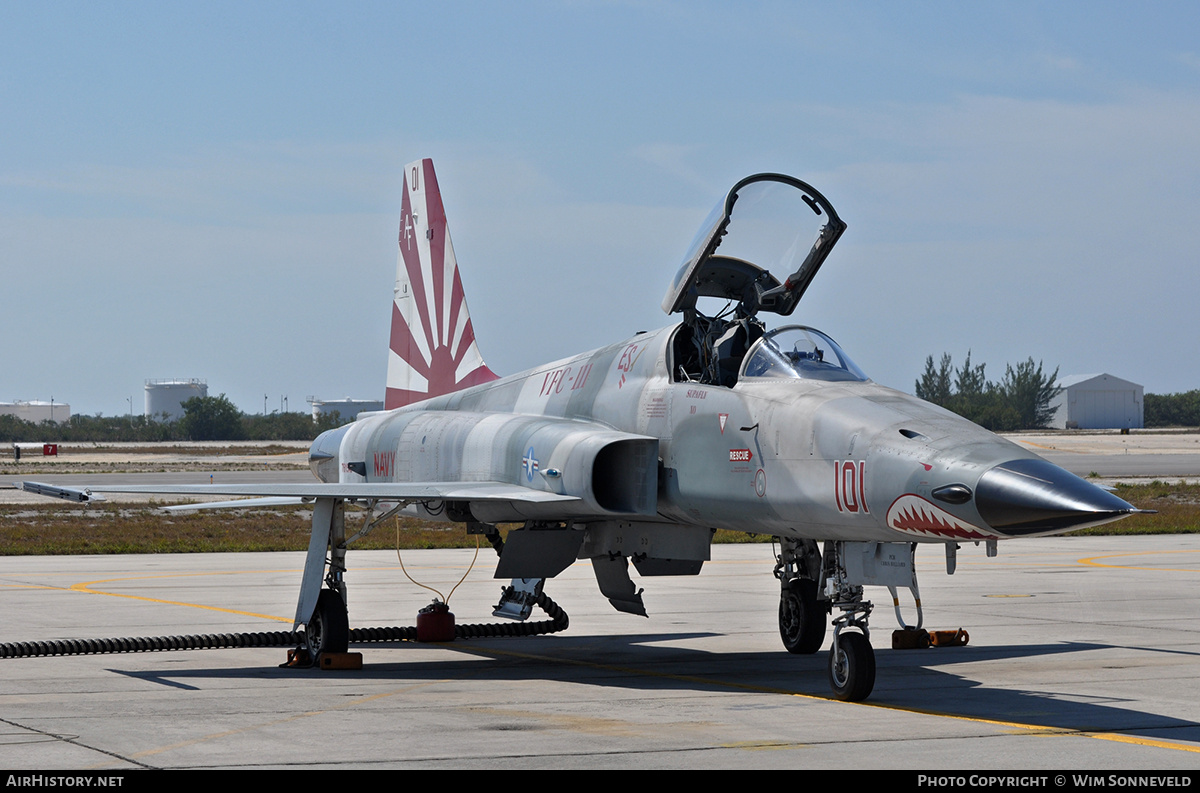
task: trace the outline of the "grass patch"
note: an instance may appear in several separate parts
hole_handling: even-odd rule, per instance
[[[196,457],[237,456],[272,456],[308,452],[308,445],[289,445],[272,443],[264,445],[242,444],[230,441],[227,445],[211,444],[200,445],[196,444],[173,445],[169,443],[149,444],[145,446],[128,446],[116,447],[98,443],[87,446],[80,444],[72,444],[60,450],[60,455],[107,453],[125,456],[132,455],[172,455]]]
[[[311,530],[311,507],[201,511],[190,513],[165,513],[153,505],[123,505],[107,503],[83,507],[64,507],[58,504],[36,505],[0,505],[0,555],[24,555],[286,551],[306,551]],[[466,535],[465,524],[423,522],[409,518],[400,518],[402,549],[428,548],[475,547],[475,537]],[[389,521],[352,546],[357,549],[391,549],[396,547],[395,521]],[[353,507],[345,511],[348,535],[362,525],[365,513]]]
[[[1115,494],[1137,507],[1143,509],[1156,510],[1157,514],[1141,514],[1133,515],[1116,522],[1077,531],[1072,535],[1092,535],[1190,534],[1200,532],[1200,484],[1172,483],[1156,480],[1147,484],[1129,485],[1120,484],[1114,489]]]
[[[311,529],[311,508],[306,506],[237,510],[221,510],[168,514],[155,505],[122,505],[111,502],[84,507],[58,504],[0,504],[0,555],[27,555],[283,551],[306,551]],[[1134,515],[1114,523],[1073,533],[1083,535],[1122,535],[1200,533],[1200,485],[1157,481],[1147,484],[1117,487],[1115,493],[1139,508],[1157,510],[1157,515]],[[465,524],[428,522],[400,517],[400,549],[474,548],[477,537],[467,534]],[[356,549],[392,549],[396,547],[396,522],[391,520],[351,546]],[[717,530],[714,543],[770,543],[771,535]],[[364,523],[364,511],[352,506],[346,510],[347,534],[351,534]]]

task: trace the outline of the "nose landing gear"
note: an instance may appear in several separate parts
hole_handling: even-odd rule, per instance
[[[873,691],[876,669],[874,653],[870,643],[868,622],[873,606],[871,602],[863,599],[863,586],[850,582],[843,565],[835,564],[826,582],[826,593],[833,607],[841,610],[842,614],[833,620],[834,636],[828,662],[829,684],[836,698],[843,701],[862,701]],[[827,543],[827,554],[839,558],[844,556],[842,543]],[[828,554],[828,545],[838,546],[833,554]]]
[[[819,650],[824,638],[826,615],[836,610],[841,613],[833,620],[834,632],[828,663],[829,684],[836,698],[845,701],[860,701],[872,694],[876,676],[876,662],[870,639],[868,621],[874,605],[863,598],[864,584],[890,587],[900,617],[895,590],[900,587],[911,589],[916,600],[920,620],[920,604],[913,563],[913,545],[906,543],[886,543],[826,541],[823,553],[819,552],[815,540],[779,538],[781,548],[774,573],[781,584],[779,630],[785,649],[794,654],[811,654]]]

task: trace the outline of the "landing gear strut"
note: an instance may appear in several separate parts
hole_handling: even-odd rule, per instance
[[[835,696],[841,701],[862,701],[873,691],[876,674],[875,656],[870,643],[868,621],[874,605],[863,597],[863,583],[878,583],[873,579],[880,568],[876,563],[882,544],[826,541],[822,563],[822,578],[825,582],[824,594],[828,597],[832,608],[840,610],[841,614],[833,620],[834,635],[828,663],[829,681]],[[853,577],[849,571],[850,566],[855,570]]]

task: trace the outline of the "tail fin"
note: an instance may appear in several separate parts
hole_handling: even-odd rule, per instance
[[[486,366],[476,344],[432,161],[426,159],[406,165],[399,235],[399,255],[392,316],[385,408],[392,409],[499,378]]]

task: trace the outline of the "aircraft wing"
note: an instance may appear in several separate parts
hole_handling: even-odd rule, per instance
[[[539,504],[581,501],[578,497],[537,490],[507,483],[466,481],[462,482],[400,482],[281,484],[199,485],[107,485],[80,489],[35,482],[17,482],[23,491],[84,503],[102,499],[103,493],[123,493],[204,496],[238,496],[275,499],[282,498],[313,500],[321,498],[415,502],[424,501],[458,501]]]

